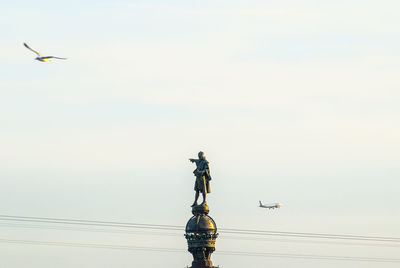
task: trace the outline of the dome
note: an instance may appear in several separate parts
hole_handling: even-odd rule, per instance
[[[215,221],[210,217],[207,215],[202,214],[191,217],[187,223],[185,229],[186,233],[200,233],[198,232],[216,233],[217,231],[217,227]]]

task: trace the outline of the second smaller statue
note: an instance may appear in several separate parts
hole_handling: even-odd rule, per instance
[[[200,204],[201,206],[206,205],[206,195],[211,192],[210,189],[210,185],[209,181],[211,180],[210,172],[208,163],[209,163],[206,159],[204,153],[200,151],[198,154],[199,159],[189,159],[190,161],[195,163],[196,164],[196,168],[193,172],[196,178],[194,189],[196,192],[195,196],[195,200],[192,206],[193,207],[198,205],[197,202],[199,197],[199,193],[201,192],[203,197],[203,202]]]

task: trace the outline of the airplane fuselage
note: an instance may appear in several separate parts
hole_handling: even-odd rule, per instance
[[[272,209],[279,208],[280,206],[280,204],[278,203],[267,204],[263,204],[261,203],[263,202],[259,201],[260,204],[259,207],[264,208]]]

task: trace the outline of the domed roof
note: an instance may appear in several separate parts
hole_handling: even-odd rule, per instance
[[[191,217],[187,223],[185,229],[186,233],[195,233],[202,232],[213,233],[217,232],[217,227],[215,221],[210,217],[207,215],[202,214]]]

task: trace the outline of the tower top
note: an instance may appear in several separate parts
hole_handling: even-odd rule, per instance
[[[186,224],[185,232],[185,237],[187,240],[188,246],[188,250],[193,256],[193,260],[191,268],[215,268],[212,263],[211,256],[215,249],[215,241],[218,236],[216,222],[208,215],[209,211],[209,208],[206,202],[206,196],[210,191],[209,182],[211,179],[208,163],[203,152],[199,152],[199,159],[188,159],[192,162],[196,163],[196,168],[193,172],[196,177],[195,185],[194,189],[196,193],[195,201],[192,206],[192,213],[193,215]],[[203,196],[203,201],[199,206],[197,203],[200,191]]]

